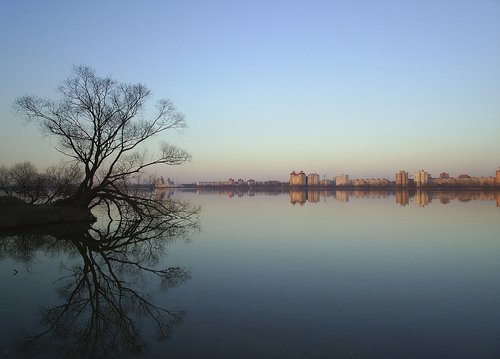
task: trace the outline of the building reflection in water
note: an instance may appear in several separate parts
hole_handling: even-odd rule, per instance
[[[445,204],[445,205],[449,203],[450,201],[449,197],[443,196],[444,197],[440,197],[440,202],[441,204]]]
[[[420,207],[424,207],[428,205],[431,201],[432,200],[430,197],[428,192],[427,191],[417,190],[414,197],[415,201],[416,204]]]
[[[349,196],[348,191],[335,191],[335,198],[337,201],[344,202],[349,202]]]
[[[307,191],[291,189],[289,192],[290,198],[290,203],[294,205],[297,204],[303,205],[306,202],[314,203],[318,203],[322,198],[326,200],[327,197],[331,197],[334,193],[331,191],[324,191],[311,190]]]
[[[409,191],[407,190],[396,190],[396,203],[400,205],[401,206],[405,206],[409,204],[410,196]]]
[[[452,201],[466,202],[475,200],[488,201],[496,201],[496,205],[500,208],[500,192],[491,191],[431,190],[431,191],[422,189],[412,190],[401,189],[389,190],[362,190],[358,189],[354,190],[337,190],[327,191],[323,190],[319,191],[309,190],[310,191],[291,189],[289,192],[291,205],[299,204],[302,205],[307,202],[314,203],[320,202],[321,200],[326,201],[329,196],[340,202],[349,202],[350,197],[357,198],[386,198],[394,196],[398,205],[404,207],[409,205],[413,202],[420,207],[428,206],[434,199],[445,205],[449,204]]]
[[[312,203],[316,203],[319,202],[320,198],[320,192],[318,191],[308,191],[307,196],[307,200]]]
[[[297,204],[303,205],[307,200],[307,193],[306,191],[298,190],[290,190],[290,203],[294,205]]]

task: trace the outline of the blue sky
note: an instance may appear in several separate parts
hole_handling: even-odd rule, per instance
[[[159,174],[168,175],[183,182],[233,177],[286,180],[291,170],[302,170],[332,177],[339,173],[348,173],[353,177],[393,177],[395,170],[404,169],[412,172],[423,167],[436,176],[442,170],[452,174],[493,175],[500,161],[500,1],[471,1],[184,1],[0,1],[0,163],[9,164],[29,159],[42,167],[60,160],[53,148],[54,139],[42,138],[34,127],[28,126],[11,110],[15,97],[28,94],[55,98],[55,87],[70,74],[72,65],[83,64],[94,68],[99,74],[112,76],[119,81],[145,83],[157,98],[168,97],[186,116],[189,127],[183,134],[171,133],[161,138],[185,148],[193,154],[193,161],[186,166],[158,169]]]

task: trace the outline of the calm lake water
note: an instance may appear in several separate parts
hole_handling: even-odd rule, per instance
[[[118,337],[131,326],[138,333],[123,336],[125,343],[115,342],[117,353],[136,339],[138,343],[135,355],[149,357],[196,358],[500,358],[500,195],[492,193],[435,192],[401,193],[356,191],[352,192],[300,192],[272,194],[254,194],[177,192],[172,195],[200,206],[199,230],[191,230],[182,238],[169,238],[166,246],[157,240],[134,247],[132,255],[140,265],[150,268],[181,268],[167,282],[136,265],[114,269],[115,277],[106,277],[106,263],[96,270],[104,279],[94,285],[105,299],[114,289],[127,299],[126,315],[130,320],[108,315],[112,309],[90,308],[84,290],[71,297],[78,290],[79,274],[87,260],[81,247],[33,234],[19,241],[7,236],[0,240],[0,323],[1,327],[0,357],[52,357],[55,353],[68,353],[65,332],[79,332],[81,340],[101,340],[105,335]],[[167,338],[160,336],[149,309],[158,307],[170,311]],[[40,338],[42,345],[26,344],[26,339],[50,329]],[[98,339],[90,336],[92,323],[103,327]],[[69,314],[64,324],[57,319]],[[148,300],[152,307],[145,305],[141,298]]]

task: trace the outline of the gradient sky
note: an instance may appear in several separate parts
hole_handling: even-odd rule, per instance
[[[72,65],[83,64],[123,82],[142,82],[151,89],[155,98],[169,97],[186,116],[189,127],[183,134],[171,133],[161,138],[190,150],[194,160],[188,165],[158,169],[158,174],[170,176],[182,182],[223,179],[232,177],[287,180],[290,170],[302,170],[332,177],[339,173],[348,173],[353,177],[394,177],[395,170],[404,169],[412,172],[423,167],[435,176],[441,171],[492,176],[500,164],[500,0],[387,1],[193,1],[0,1],[0,165],[30,160],[43,167],[60,160],[52,146],[56,139],[42,138],[35,127],[26,125],[11,109],[15,98],[26,94],[56,98],[55,87],[70,74]]]

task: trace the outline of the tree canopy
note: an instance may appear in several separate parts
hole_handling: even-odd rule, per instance
[[[190,155],[184,150],[165,142],[161,144],[160,153],[156,156],[151,155],[145,145],[151,138],[168,130],[179,130],[186,127],[185,118],[168,99],[162,99],[157,102],[153,114],[148,115],[146,105],[151,96],[150,90],[143,84],[130,84],[119,82],[109,77],[98,76],[93,69],[85,66],[75,66],[71,74],[57,89],[61,97],[57,100],[44,99],[34,96],[24,96],[16,99],[14,106],[29,122],[38,124],[42,133],[57,137],[58,141],[57,150],[83,167],[83,179],[75,193],[65,201],[76,205],[87,206],[97,197],[102,198],[117,193],[122,194],[124,185],[134,176],[142,172],[149,167],[160,164],[177,165],[190,160]]]

